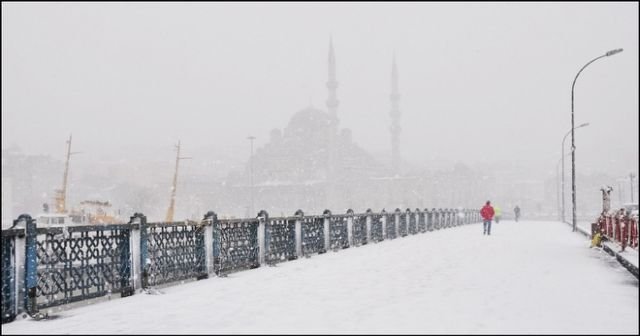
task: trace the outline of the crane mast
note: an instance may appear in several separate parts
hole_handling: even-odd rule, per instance
[[[175,201],[177,182],[179,162],[182,159],[190,159],[190,157],[180,157],[180,140],[176,146],[177,150],[175,169],[173,180],[171,196],[170,203],[165,220],[167,222],[173,222],[174,213]]]
[[[66,195],[68,176],[70,157],[73,154],[77,154],[71,152],[71,148],[72,134],[67,141],[67,150],[63,180],[62,188],[55,190],[56,213],[66,213]]]

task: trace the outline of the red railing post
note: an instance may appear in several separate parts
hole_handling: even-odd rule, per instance
[[[614,218],[614,241],[618,243],[621,243],[620,230],[620,215],[616,215]]]
[[[627,243],[629,222],[629,217],[627,216],[623,216],[625,217],[620,218],[620,229],[621,233],[620,237],[622,245],[622,252],[627,247]]]
[[[636,218],[632,218],[630,222],[630,229],[629,227],[630,233],[630,244],[632,248],[638,248],[638,222]]]

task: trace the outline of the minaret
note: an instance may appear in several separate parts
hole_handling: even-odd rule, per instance
[[[401,130],[400,123],[400,119],[401,113],[399,109],[399,103],[400,95],[398,91],[398,74],[395,57],[395,53],[394,52],[393,59],[391,79],[392,79],[390,101],[391,99],[391,110],[390,114],[392,119],[392,123],[390,128],[391,134],[392,167],[392,172],[394,175],[400,173],[399,135]]]
[[[334,206],[338,206],[339,201],[336,196],[337,172],[336,166],[337,160],[337,150],[336,141],[338,125],[337,109],[339,102],[337,99],[336,90],[338,86],[336,79],[336,68],[335,59],[332,41],[332,37],[330,37],[329,53],[328,58],[328,80],[326,84],[329,95],[326,104],[328,110],[329,120],[329,124],[327,128],[327,145],[328,149],[327,174],[327,178],[326,203],[329,208],[333,208]]]
[[[328,80],[326,84],[329,91],[329,96],[326,102],[329,114],[333,122],[337,122],[337,109],[339,102],[337,99],[336,90],[338,86],[338,82],[336,80],[336,72],[335,59],[332,41],[332,39],[330,36],[330,42],[328,60]]]

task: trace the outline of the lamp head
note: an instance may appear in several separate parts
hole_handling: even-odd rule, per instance
[[[610,56],[614,55],[623,51],[623,49],[621,48],[617,49],[616,49],[609,51],[604,55],[609,56]]]

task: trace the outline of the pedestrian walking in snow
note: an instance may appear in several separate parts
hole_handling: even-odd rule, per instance
[[[484,227],[483,235],[485,234],[490,235],[491,228],[491,224],[494,214],[494,210],[490,203],[490,201],[486,201],[486,203],[481,210],[480,213],[483,219],[483,229]]]

